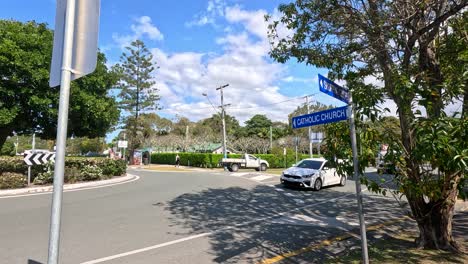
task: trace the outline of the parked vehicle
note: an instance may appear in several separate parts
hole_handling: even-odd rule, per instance
[[[346,176],[339,176],[331,162],[328,161],[322,158],[310,158],[302,160],[297,164],[292,167],[285,170],[282,173],[280,180],[282,184],[286,185],[299,187],[312,188],[317,191],[326,186],[334,185],[338,185],[344,186],[346,183]]]
[[[266,171],[269,166],[269,163],[265,160],[260,159],[252,155],[248,154],[243,154],[245,155],[241,158],[225,158],[221,159],[220,164],[221,166],[226,167],[231,171],[236,172],[240,168],[252,168],[257,170],[258,171]]]

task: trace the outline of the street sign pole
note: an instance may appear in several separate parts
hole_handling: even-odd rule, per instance
[[[368,264],[369,262],[367,244],[366,229],[364,216],[363,212],[362,197],[360,180],[359,173],[359,168],[356,138],[355,120],[354,107],[352,99],[352,95],[350,93],[349,97],[350,117],[350,128],[352,149],[353,157],[354,175],[356,190],[358,210],[359,215],[360,227],[361,240],[362,254],[362,259],[364,264]]]
[[[75,12],[75,0],[68,0],[66,6],[65,24],[61,73],[59,108],[57,135],[56,157],[54,173],[52,209],[50,227],[49,243],[48,260],[48,264],[58,264],[60,233],[61,216],[64,173],[67,129],[71,73],[74,28]]]

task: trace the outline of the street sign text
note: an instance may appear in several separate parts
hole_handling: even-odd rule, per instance
[[[320,91],[333,97],[343,102],[348,103],[349,101],[349,90],[340,86],[332,81],[323,76],[319,74],[318,76],[319,82],[319,87]]]
[[[293,129],[299,128],[336,122],[348,119],[347,106],[343,106],[345,107],[340,107],[323,111],[318,112],[304,115],[295,117],[292,118]]]

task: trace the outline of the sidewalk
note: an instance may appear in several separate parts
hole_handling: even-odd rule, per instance
[[[137,179],[140,177],[130,174],[125,175],[127,176],[121,176],[106,180],[87,182],[83,182],[71,184],[64,184],[63,190],[65,191],[83,189],[99,187],[103,187],[111,185],[119,184],[132,181]],[[36,194],[45,193],[49,193],[53,191],[53,185],[48,185],[46,186],[30,187],[18,189],[14,189],[0,190],[0,198],[12,197],[20,195]]]

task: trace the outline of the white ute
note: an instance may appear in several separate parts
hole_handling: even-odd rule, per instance
[[[266,171],[269,166],[269,163],[265,160],[260,159],[252,155],[248,154],[244,154],[243,158],[225,158],[221,159],[220,165],[223,167],[227,167],[230,171],[236,172],[240,168],[252,168],[257,170],[258,171]]]

